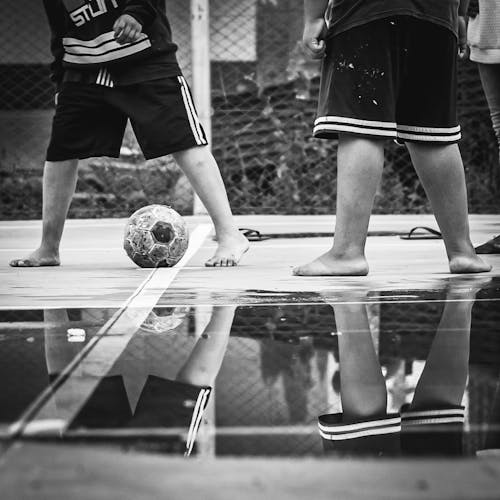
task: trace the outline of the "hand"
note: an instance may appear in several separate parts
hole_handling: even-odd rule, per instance
[[[57,106],[58,105],[59,97],[60,92],[56,92],[55,94],[54,101],[55,106]]]
[[[142,25],[133,17],[127,14],[122,14],[116,21],[113,26],[114,34],[116,41],[120,44],[131,43],[137,41],[142,31]]]
[[[322,59],[324,55],[326,47],[324,39],[327,30],[325,21],[323,18],[319,18],[306,22],[304,29],[302,41],[306,54],[313,59]]]
[[[467,59],[469,55],[469,48],[467,42],[467,20],[465,16],[459,16],[458,25],[458,54],[460,59]]]

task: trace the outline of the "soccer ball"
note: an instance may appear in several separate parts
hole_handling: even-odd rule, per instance
[[[164,308],[160,307],[158,308],[154,308],[140,326],[140,331],[147,333],[154,334],[166,333],[168,331],[175,330],[178,326],[182,324],[185,319],[188,312],[188,308],[184,307]]]
[[[132,261],[141,267],[172,267],[183,257],[188,245],[188,231],[185,221],[176,211],[169,207],[161,205],[149,205],[138,210],[132,214],[127,223],[124,236],[124,249]]]

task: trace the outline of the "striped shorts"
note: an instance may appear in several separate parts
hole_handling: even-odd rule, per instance
[[[126,125],[129,118],[138,142],[146,159],[151,159],[207,144],[207,139],[197,114],[189,88],[183,76],[173,76],[129,85],[119,86],[73,82],[64,83],[58,96],[55,116],[53,120],[51,137],[47,152],[47,161],[59,161],[102,156],[119,157]]]
[[[441,144],[455,143],[462,137],[456,114],[457,84],[457,40],[452,31],[439,25],[407,16],[395,16],[370,22],[341,33],[328,40],[326,54],[323,61],[317,117],[314,124],[314,137],[336,139],[340,133],[379,139],[393,139],[399,142],[415,142]]]

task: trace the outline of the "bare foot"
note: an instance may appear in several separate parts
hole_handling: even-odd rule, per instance
[[[218,247],[213,257],[208,260],[205,264],[206,267],[229,267],[236,266],[239,262],[241,258],[247,251],[249,247],[249,243],[246,237],[244,237],[241,233],[237,232],[229,236],[221,236],[218,240]]]
[[[447,299],[474,299],[478,292],[485,288],[492,283],[492,278],[488,276],[459,276],[450,278],[447,284]]]
[[[39,248],[32,253],[27,257],[20,259],[14,259],[8,264],[12,267],[30,267],[53,266],[59,266],[60,264],[59,254],[56,252],[50,252]]]
[[[476,255],[471,256],[459,256],[451,258],[449,261],[450,272],[454,274],[458,274],[477,273],[487,272],[491,271],[492,267],[491,265],[485,262],[479,257]]]
[[[293,274],[297,276],[364,276],[368,274],[368,265],[366,260],[364,257],[352,258],[333,258],[329,253],[325,253],[311,262],[302,266],[297,267],[293,269]]]

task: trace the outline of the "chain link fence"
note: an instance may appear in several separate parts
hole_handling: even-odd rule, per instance
[[[336,173],[336,142],[311,138],[319,81],[318,65],[305,60],[300,47],[303,13],[302,0],[210,0],[210,44],[212,148],[225,180],[234,213],[299,214],[321,214],[335,212]],[[0,159],[1,217],[10,219],[39,218],[41,213],[42,167],[53,111],[53,88],[49,80],[49,33],[41,3],[27,0],[2,0],[0,7]],[[187,181],[173,161],[165,157],[145,163],[131,130],[127,130],[120,159],[93,159],[82,162],[77,191],[70,213],[71,217],[120,217],[148,203],[168,203],[184,214],[192,214],[194,205],[193,194]],[[471,213],[498,213],[500,208],[500,170],[498,152],[476,66],[470,62],[461,62],[459,70],[459,119],[463,129],[463,138],[460,144],[466,168]],[[405,149],[390,142],[387,146],[384,176],[375,201],[375,213],[423,213],[431,210]],[[191,82],[191,12],[187,0],[166,0],[167,11],[179,49],[178,58],[187,80]]]

